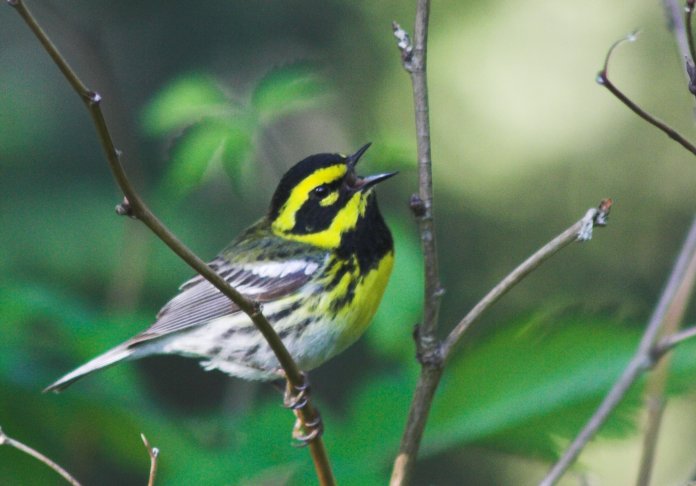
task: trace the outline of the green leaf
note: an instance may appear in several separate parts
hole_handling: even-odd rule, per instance
[[[272,71],[259,82],[252,93],[251,102],[252,106],[258,113],[261,118],[266,120],[278,117],[306,107],[316,102],[318,97],[328,92],[328,85],[325,79],[321,77],[313,66],[307,63],[299,63],[280,68]]]
[[[148,104],[144,109],[142,115],[142,125],[147,133],[153,135],[162,135],[176,129],[180,129],[204,118],[229,113],[229,102],[222,91],[212,79],[202,74],[193,73],[181,76],[172,81],[159,92]]]
[[[464,444],[476,442],[491,445],[498,449],[550,458],[554,458],[558,448],[558,438],[572,438],[586,421],[627,364],[636,348],[642,330],[638,327],[628,327],[609,320],[567,318],[560,322],[541,324],[534,319],[523,325],[512,326],[498,333],[486,342],[475,344],[450,365],[434,407],[425,442],[424,453],[431,454]],[[636,385],[602,430],[603,436],[623,436],[634,429],[633,411],[640,407],[640,385]],[[678,352],[672,372],[672,391],[681,391],[695,384],[696,360],[684,361],[683,356],[694,356],[696,343],[687,343]]]
[[[248,162],[253,148],[253,144],[252,140],[253,134],[253,127],[241,125],[236,127],[231,127],[228,132],[225,144],[221,154],[222,158],[222,166],[228,177],[236,189],[240,190],[242,186],[241,182],[243,178],[245,162]]]
[[[179,196],[185,195],[200,185],[214,160],[224,156],[225,166],[230,171],[245,159],[249,149],[242,150],[244,139],[250,146],[250,134],[236,122],[222,119],[207,119],[186,131],[175,143],[172,153],[169,169],[163,182],[165,189]],[[240,151],[236,152],[231,148],[227,148],[228,143]]]

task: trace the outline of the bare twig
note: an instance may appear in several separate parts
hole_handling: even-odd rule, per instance
[[[692,41],[689,40],[691,27],[690,25],[690,16],[688,10],[688,6],[689,2],[694,3],[690,0],[687,1],[686,15],[681,0],[663,0],[664,5],[667,15],[668,25],[675,37],[680,59],[685,60],[694,59],[691,49]]]
[[[663,320],[658,336],[653,344],[651,352],[656,365],[648,377],[646,387],[645,400],[648,412],[647,417],[647,422],[637,484],[639,486],[649,486],[661,421],[666,398],[665,394],[671,359],[660,347],[662,341],[659,337],[666,336],[673,336],[678,332],[691,297],[696,270],[696,256],[690,262],[685,274],[683,282],[680,286]]]
[[[444,365],[450,357],[466,331],[487,310],[501,297],[531,272],[559,251],[574,241],[586,241],[591,239],[593,227],[606,225],[609,212],[612,205],[612,199],[604,199],[598,207],[589,209],[583,217],[550,241],[532,255],[505,277],[475,305],[472,309],[457,325],[451,332],[442,345],[441,350]],[[431,405],[433,397],[444,368],[440,367],[431,371],[429,375],[419,380],[409,415],[407,427],[424,427]],[[392,485],[405,484],[404,474],[403,470],[413,461],[418,449],[418,443],[412,453],[408,450],[402,450],[397,458],[392,475]]]
[[[665,338],[655,347],[654,352],[658,357],[675,347],[682,342],[696,337],[696,327],[691,327],[686,329]]]
[[[424,261],[424,287],[423,318],[415,333],[417,356],[421,364],[421,372],[405,429],[390,481],[392,485],[408,483],[411,475],[422,436],[429,408],[429,404],[442,372],[440,346],[436,333],[440,303],[443,290],[440,283],[433,212],[432,173],[427,75],[427,47],[430,0],[417,0],[413,44],[408,34],[395,21],[392,25],[404,67],[411,77],[414,104],[419,174],[419,193],[411,198],[411,207],[418,222]]]
[[[684,305],[683,299],[675,298],[684,291],[687,295],[693,286],[696,271],[696,218],[694,218],[689,232],[680,252],[669,279],[644,333],[636,352],[624,371],[593,415],[562,456],[541,482],[539,486],[550,486],[556,483],[575,460],[585,446],[589,442],[623,398],[627,392],[640,375],[653,366],[659,356],[655,352],[657,340],[667,315],[678,311],[678,307]]]
[[[141,432],[141,438],[150,458],[150,467],[148,481],[148,486],[154,486],[157,471],[158,461],[160,451],[159,448],[151,446],[145,435]]]
[[[642,454],[636,484],[638,486],[649,486],[654,464],[654,458],[656,450],[658,438],[666,403],[660,388],[647,393],[645,403],[647,414],[647,418],[642,448]],[[661,379],[658,383],[664,383]],[[661,385],[656,385],[657,389]]]
[[[59,465],[41,453],[30,447],[6,435],[0,427],[0,446],[7,445],[25,453],[40,461],[60,475],[69,483],[73,486],[81,486],[77,480]]]
[[[669,137],[681,145],[692,154],[696,155],[696,147],[682,135],[664,122],[645,111],[622,92],[609,80],[608,71],[609,62],[614,49],[624,42],[632,42],[636,40],[637,32],[633,32],[627,36],[615,42],[610,48],[606,56],[603,68],[598,74],[596,79],[598,83],[606,88],[617,98],[636,114],[643,119],[663,132]]]
[[[85,105],[91,116],[114,178],[124,194],[124,202],[117,206],[117,213],[130,216],[141,221],[175,253],[190,266],[236,304],[254,323],[272,348],[291,386],[300,389],[306,388],[305,377],[262,312],[259,304],[246,298],[230,285],[202,260],[181,242],[176,237],[149,209],[130,182],[120,161],[121,153],[115,146],[101,109],[102,97],[97,93],[88,89],[37,22],[22,0],[7,0],[9,5],[13,6],[29,27]],[[335,483],[321,435],[316,433],[309,443],[310,449],[320,483],[324,485],[330,485]],[[310,402],[298,411],[303,425],[317,423],[319,414]]]
[[[685,27],[685,31],[686,38],[688,45],[690,58],[692,62],[696,61],[696,49],[694,43],[694,38],[692,30],[692,18],[696,1],[692,0],[687,0],[686,4],[684,21]]]
[[[696,67],[694,63],[695,56],[694,41],[692,29],[692,19],[694,8],[694,0],[687,0],[685,8],[682,8],[681,0],[663,0],[668,17],[669,25],[674,35],[680,56],[684,60],[683,69],[686,76],[689,90],[693,95],[696,95]]]
[[[604,226],[612,204],[612,199],[606,199],[601,202],[598,208],[589,209],[583,217],[549,242],[538,250],[503,279],[480,300],[449,334],[442,347],[442,351],[445,361],[451,357],[452,352],[460,341],[463,335],[478,318],[509,290],[545,261],[569,244],[575,241],[585,241],[590,239],[592,235],[592,227],[597,226]]]

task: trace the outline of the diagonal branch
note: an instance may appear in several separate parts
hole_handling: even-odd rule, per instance
[[[693,222],[668,281],[635,353],[622,374],[584,427],[544,479],[540,482],[540,486],[553,486],[574,462],[587,443],[591,440],[637,379],[645,372],[654,366],[660,355],[655,355],[655,349],[660,349],[657,339],[668,315],[679,312],[679,307],[686,305],[685,299],[675,298],[683,292],[688,295],[693,286],[696,275],[696,217]]]
[[[513,287],[545,261],[572,242],[590,240],[593,226],[605,226],[612,203],[612,199],[604,199],[597,208],[589,209],[583,217],[549,242],[538,250],[509,274],[484,296],[456,326],[450,333],[444,342],[442,348],[442,352],[445,362],[450,358],[454,349],[470,326],[489,308]]]
[[[259,304],[243,296],[179,240],[149,209],[130,182],[120,160],[120,151],[116,148],[101,109],[102,98],[98,93],[88,89],[43,30],[22,0],[7,0],[9,5],[13,6],[29,27],[85,105],[91,116],[114,178],[124,194],[124,202],[116,207],[118,214],[130,216],[141,221],[175,253],[198,273],[218,289],[247,314],[265,338],[275,354],[290,385],[298,389],[306,388],[306,377],[297,366],[279,337],[263,314]],[[310,449],[320,483],[324,485],[330,485],[335,483],[324,444],[319,434],[315,434],[309,442]],[[298,411],[301,420],[305,425],[319,422],[319,414],[310,402]]]
[[[611,57],[615,48],[624,42],[634,42],[638,33],[634,32],[614,43],[609,50],[606,56],[604,65],[602,69],[596,77],[597,83],[606,88],[617,98],[632,111],[647,122],[656,127],[691,153],[696,155],[696,147],[682,135],[666,123],[647,112],[629,98],[610,81],[608,75],[608,68]]]
[[[503,295],[544,262],[574,241],[586,241],[592,238],[592,229],[596,226],[605,226],[612,203],[612,199],[604,199],[598,207],[589,209],[583,217],[550,241],[528,258],[504,278],[475,305],[472,309],[457,325],[441,345],[441,354],[444,365],[436,368],[424,368],[417,385],[400,451],[394,465],[390,484],[394,486],[407,484],[413,467],[434,395],[447,362],[467,329],[477,320]]]
[[[8,436],[0,428],[0,446],[7,445],[25,453],[33,457],[43,463],[56,472],[61,476],[69,483],[73,486],[81,486],[79,482],[64,469],[56,463],[43,454],[28,446]]]

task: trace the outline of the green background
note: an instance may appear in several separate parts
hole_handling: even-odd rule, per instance
[[[443,286],[442,335],[512,267],[607,196],[616,200],[609,224],[588,243],[572,245],[515,288],[471,331],[445,375],[425,437],[416,484],[533,484],[583,423],[628,360],[657,299],[693,214],[696,165],[688,153],[632,114],[593,80],[610,44],[640,25],[639,42],[618,47],[609,75],[632,98],[685,133],[693,132],[693,99],[687,91],[678,54],[661,9],[653,2],[437,1],[432,6],[429,67],[436,217]],[[218,1],[203,2],[30,2],[30,7],[90,88],[102,93],[104,110],[130,176],[154,211],[198,254],[209,259],[241,230],[263,214],[280,174],[303,156],[319,152],[351,152],[369,140],[374,144],[360,165],[362,171],[399,170],[401,175],[379,187],[380,204],[397,239],[396,269],[379,314],[365,339],[312,374],[316,400],[325,418],[327,444],[340,484],[385,484],[405,419],[417,372],[411,333],[420,316],[421,270],[418,236],[406,203],[417,187],[412,97],[391,32],[392,19],[411,31],[413,1]],[[307,452],[290,447],[291,414],[280,407],[280,395],[272,388],[201,371],[193,360],[165,357],[124,364],[89,378],[60,395],[41,395],[42,388],[80,363],[143,329],[191,271],[136,222],[114,215],[119,198],[86,110],[13,9],[0,7],[0,426],[11,436],[45,452],[86,484],[146,484],[148,459],[138,435],[142,431],[161,451],[159,484],[303,484],[314,481]],[[676,354],[671,385],[678,397],[669,404],[658,459],[658,482],[687,480],[694,471],[694,346],[687,344]],[[631,484],[637,471],[640,392],[638,388],[566,480],[574,485],[579,473],[612,484]],[[0,447],[0,484],[63,484],[52,472],[16,451]]]

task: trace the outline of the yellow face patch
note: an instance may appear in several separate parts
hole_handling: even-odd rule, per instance
[[[345,175],[347,169],[345,164],[337,164],[332,166],[319,169],[307,177],[294,187],[287,200],[280,210],[277,217],[273,222],[272,226],[275,231],[281,233],[288,233],[296,224],[295,216],[297,212],[308,199],[311,190],[324,184],[328,184],[341,178]],[[338,193],[335,197],[338,198]]]
[[[324,207],[325,207],[329,206],[333,204],[338,200],[339,196],[339,192],[337,191],[333,191],[333,192],[321,200],[320,200],[319,204]]]
[[[310,244],[324,248],[337,248],[340,244],[342,234],[352,229],[356,226],[359,217],[364,216],[367,204],[367,193],[359,192],[353,195],[345,205],[337,213],[333,219],[329,227],[324,230],[315,233],[305,234],[294,234],[287,232],[282,232],[281,235],[285,238]],[[277,229],[274,222],[273,229]]]

